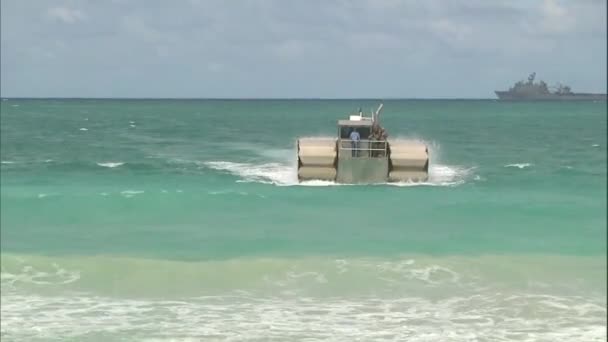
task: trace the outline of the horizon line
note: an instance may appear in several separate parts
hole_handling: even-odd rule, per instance
[[[81,100],[368,100],[372,101],[411,100],[498,100],[497,98],[453,97],[396,97],[43,97],[13,96],[7,97],[1,96],[2,100],[18,99],[33,100],[51,100],[53,99],[68,100],[76,99]]]

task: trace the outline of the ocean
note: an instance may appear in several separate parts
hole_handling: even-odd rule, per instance
[[[426,183],[343,185],[320,181],[296,182],[296,137],[337,135],[336,121],[361,108],[367,113],[381,102],[373,100],[156,100],[4,99],[1,103],[0,225],[1,229],[1,341],[599,341],[606,341],[607,102],[513,103],[490,100],[386,100],[380,118],[391,139],[417,139],[429,145],[431,175]]]

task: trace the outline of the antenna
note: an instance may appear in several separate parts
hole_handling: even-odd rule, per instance
[[[379,121],[379,117],[380,111],[381,111],[383,107],[383,103],[381,103],[376,111],[373,116],[373,120],[374,122]]]

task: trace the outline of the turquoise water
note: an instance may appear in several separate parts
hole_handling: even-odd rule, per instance
[[[1,336],[3,340],[310,340],[512,341],[598,341],[606,339],[606,103],[502,103],[494,101],[386,101],[381,119],[392,139],[419,139],[431,147],[430,181],[420,184],[338,185],[321,181],[298,184],[296,178],[295,138],[303,136],[334,136],[337,121],[361,106],[368,112],[378,101],[328,100],[13,100],[1,101],[1,218],[2,277]]]

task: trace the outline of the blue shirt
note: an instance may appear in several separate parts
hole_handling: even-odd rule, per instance
[[[360,139],[360,134],[358,132],[354,131],[350,133],[350,139],[354,141],[359,141]]]

